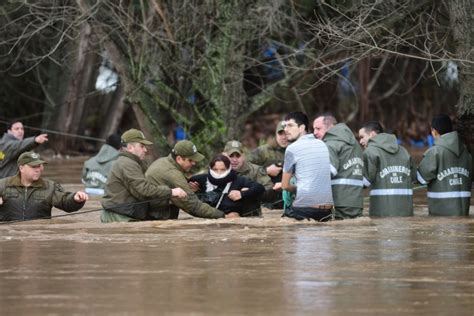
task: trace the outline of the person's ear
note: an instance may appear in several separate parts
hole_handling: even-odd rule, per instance
[[[299,129],[300,133],[304,132],[306,130],[306,126],[304,124],[300,124],[302,125],[299,125]]]

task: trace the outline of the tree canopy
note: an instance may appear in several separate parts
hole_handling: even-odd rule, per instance
[[[137,125],[151,135],[163,150],[172,145],[171,130],[177,125],[206,152],[218,150],[229,138],[242,138],[246,122],[264,113],[282,113],[296,109],[305,111],[311,116],[321,111],[333,111],[341,120],[355,125],[370,119],[378,119],[407,138],[425,132],[427,116],[442,111],[454,114],[455,104],[459,115],[472,115],[474,107],[472,96],[472,4],[461,0],[445,2],[423,0],[417,1],[376,0],[332,1],[244,1],[186,0],[182,1],[138,0],[119,1],[59,0],[11,1],[1,6],[0,72],[4,83],[0,91],[4,104],[0,113],[1,118],[20,117],[31,120],[31,124],[68,133],[87,134],[103,138],[118,129]],[[108,91],[95,89],[98,75],[106,70],[117,75]],[[57,138],[56,149],[61,150],[76,144],[74,140]]]

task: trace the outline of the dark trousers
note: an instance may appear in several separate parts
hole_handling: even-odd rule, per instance
[[[179,208],[173,205],[169,205],[169,207],[167,208],[161,208],[158,210],[151,210],[147,212],[147,215],[146,220],[164,220],[177,219],[179,215]]]
[[[326,209],[306,207],[293,207],[293,206],[283,212],[283,217],[288,217],[293,218],[298,220],[309,219],[307,220],[313,219],[317,221],[327,221],[331,220],[332,216],[332,209]]]

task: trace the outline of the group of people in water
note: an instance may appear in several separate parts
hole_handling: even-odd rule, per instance
[[[428,210],[430,215],[453,216],[469,216],[472,179],[472,158],[453,126],[449,116],[441,114],[431,120],[431,131],[436,143],[426,151],[419,165],[415,165],[407,150],[400,145],[395,135],[386,133],[379,122],[372,121],[360,126],[357,137],[345,123],[338,123],[334,115],[324,112],[312,121],[313,134],[307,115],[301,112],[290,112],[276,126],[274,141],[248,152],[239,140],[230,140],[222,150],[211,159],[206,172],[190,176],[191,168],[205,158],[190,140],[178,141],[168,156],[157,159],[148,167],[144,159],[151,143],[140,130],[131,129],[120,135],[111,135],[96,156],[85,162],[82,175],[85,191],[65,192],[59,184],[41,177],[45,161],[31,149],[47,141],[46,133],[25,139],[22,122],[12,121],[0,143],[0,221],[25,220],[50,217],[53,206],[68,212],[78,211],[89,198],[88,194],[101,195],[101,221],[105,223],[129,221],[177,219],[181,210],[193,216],[205,218],[230,218],[262,215],[262,205],[268,208],[283,209],[283,216],[299,220],[312,219],[319,221],[362,217],[364,201],[363,188],[369,188],[370,203],[369,216],[377,217],[394,216],[413,216],[413,187],[415,183],[427,186]]]

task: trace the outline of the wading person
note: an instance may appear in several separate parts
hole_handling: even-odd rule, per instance
[[[330,154],[331,166],[331,174],[332,178],[331,183],[335,209],[336,218],[354,218],[362,215],[363,211],[363,177],[362,170],[363,166],[362,155],[362,151],[353,133],[347,125],[343,123],[338,124],[335,118],[332,114],[327,113],[317,116],[313,122],[314,136],[318,139],[323,140],[327,146]]]
[[[242,143],[236,140],[231,140],[226,143],[223,154],[227,156],[231,163],[231,168],[240,176],[245,177],[264,186],[265,190],[262,196],[262,202],[267,203],[272,203],[281,199],[281,183],[273,184],[272,180],[267,174],[264,168],[261,166],[256,165],[247,161],[245,152]],[[261,215],[261,209],[258,210],[258,215]]]
[[[291,112],[285,116],[285,130],[288,140],[291,144],[286,149],[283,169],[282,182],[282,188],[287,191],[296,192],[296,196],[291,207],[285,210],[283,215],[297,219],[314,219],[318,221],[322,221],[330,219],[332,213],[333,203],[331,186],[330,163],[329,151],[324,142],[315,138],[313,134],[308,134],[308,119],[305,113],[299,112]],[[289,182],[293,175],[297,184],[293,185]]]
[[[24,138],[24,128],[22,122],[15,120],[8,125],[7,133],[5,133],[0,141],[0,179],[3,178],[15,175],[17,171],[17,160],[21,153],[25,152],[32,149],[38,145],[47,142],[48,140],[47,134],[41,134],[34,137]]]
[[[199,184],[199,189],[196,193],[202,201],[232,216],[239,216],[243,217],[248,216],[258,215],[257,211],[260,207],[260,196],[264,193],[265,189],[262,185],[245,177],[238,176],[236,172],[231,168],[230,161],[227,156],[220,154],[213,158],[209,165],[209,169],[207,174],[202,174],[191,177],[190,180]]]
[[[0,221],[31,220],[51,217],[51,210],[53,206],[66,212],[74,212],[82,208],[88,197],[86,193],[79,191],[74,193],[68,192],[64,192],[62,188],[59,184],[41,177],[46,162],[40,158],[39,154],[32,152],[24,152],[19,157],[17,161],[18,169],[18,173],[14,176],[6,178],[0,180]]]
[[[447,115],[441,114],[433,118],[431,124],[431,132],[435,140],[435,145],[426,151],[418,167],[417,178],[419,182],[428,186],[428,209],[430,215],[451,216],[468,216],[470,203],[472,179],[472,157],[467,150],[465,144],[461,141],[457,132],[453,131],[451,119]]]
[[[375,121],[371,121],[363,125],[359,132],[360,143],[365,149],[363,154],[364,166],[364,182],[366,186],[370,187],[370,200],[369,215],[382,217],[387,216],[413,216],[413,195],[412,184],[415,179],[416,169],[409,154],[406,149],[399,145],[396,136],[392,134],[384,133],[381,124]]]
[[[144,160],[147,150],[146,146],[153,143],[147,140],[142,132],[136,129],[130,129],[121,136],[121,140],[122,146],[121,151],[110,172],[105,188],[105,194],[102,199],[102,205],[104,209],[101,214],[101,221],[105,223],[112,222],[124,222],[141,220],[164,219],[168,218],[153,218],[152,211],[149,201],[159,199],[164,204],[168,206],[168,202],[171,197],[180,198],[185,198],[186,194],[182,189],[159,185],[152,183],[145,178],[146,164]]]
[[[288,145],[288,141],[284,129],[284,122],[280,121],[276,128],[274,140],[267,144],[260,146],[253,150],[249,156],[249,161],[254,164],[264,167],[267,174],[271,179],[271,180],[274,185],[281,186],[281,179],[285,150]],[[280,190],[278,194],[274,194],[274,199],[263,205],[275,209],[283,209],[283,204]]]
[[[187,193],[186,197],[182,199],[171,198],[171,202],[175,207],[175,211],[172,215],[172,218],[177,218],[179,214],[179,208],[191,215],[196,217],[207,218],[221,218],[226,215],[221,211],[201,201],[193,191],[188,183],[186,175],[196,163],[202,160],[204,156],[198,152],[196,147],[190,140],[183,140],[176,143],[171,153],[166,157],[160,158],[151,164],[146,173],[147,180],[156,185],[170,187],[179,187]],[[168,205],[153,205],[154,212],[159,212],[164,208],[170,207]]]
[[[120,135],[112,134],[106,139],[106,143],[102,145],[99,151],[96,155],[85,161],[82,172],[82,182],[86,187],[85,192],[92,195],[103,195],[106,182],[114,161],[118,158],[121,141]]]

